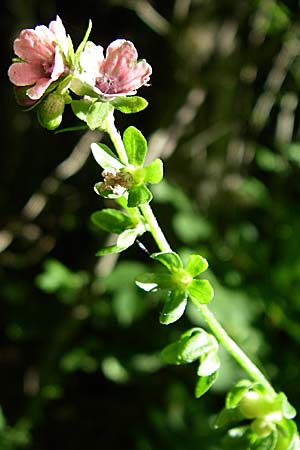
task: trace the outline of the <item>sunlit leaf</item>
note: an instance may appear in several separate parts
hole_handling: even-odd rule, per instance
[[[92,143],[90,147],[91,147],[92,153],[97,163],[104,169],[112,169],[119,170],[124,167],[123,165],[117,158],[109,148],[109,147],[104,144],[100,143]]]
[[[195,397],[198,398],[199,398],[207,392],[215,382],[217,378],[218,372],[215,372],[210,375],[206,377],[200,377],[197,381],[195,389]]]
[[[172,271],[177,270],[183,268],[183,265],[181,259],[177,253],[173,252],[159,252],[157,253],[153,253],[150,257],[158,261],[168,268],[168,270],[172,272]]]
[[[143,165],[145,157],[147,150],[147,142],[142,133],[138,129],[133,126],[129,126],[123,133],[123,140],[126,151],[128,158],[129,163],[136,167],[140,167]]]
[[[220,360],[217,352],[214,348],[212,350],[205,354],[200,357],[200,364],[197,371],[198,376],[202,377],[203,376],[208,376],[215,372],[219,369],[220,365]]]
[[[126,214],[119,210],[107,208],[100,211],[95,212],[91,215],[91,219],[93,223],[102,229],[108,232],[119,234],[123,232],[124,230],[133,226],[132,219]]]
[[[152,200],[152,194],[150,190],[144,185],[143,184],[138,186],[134,186],[129,190],[128,199],[128,206],[131,207],[135,207],[148,203]]]
[[[213,288],[212,287],[208,280],[204,280],[194,279],[188,288],[188,292],[189,296],[193,301],[198,302],[201,304],[205,304],[209,303],[212,299],[214,294]]]
[[[148,102],[144,98],[137,96],[121,96],[117,97],[111,102],[114,107],[123,113],[127,114],[139,112],[143,110],[148,106]]]
[[[198,275],[204,271],[208,268],[208,263],[206,259],[199,255],[190,255],[187,263],[185,267],[185,270],[190,273],[192,277],[194,277]]]
[[[94,102],[90,107],[87,113],[86,117],[86,121],[88,125],[91,130],[94,130],[100,127],[104,122],[107,116],[112,109],[112,107],[109,102]]]
[[[187,297],[186,292],[182,291],[175,290],[170,293],[168,297],[160,314],[160,323],[166,325],[167,325],[176,321],[182,316],[185,310],[187,302]]]
[[[144,168],[145,172],[145,182],[155,184],[160,183],[160,182],[163,178],[163,162],[159,159],[155,159],[154,161]]]

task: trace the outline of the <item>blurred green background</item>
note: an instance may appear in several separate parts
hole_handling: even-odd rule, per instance
[[[212,390],[198,401],[193,397],[197,370],[193,366],[165,367],[159,357],[159,351],[188,328],[203,323],[191,307],[179,323],[163,328],[157,319],[163,299],[157,294],[146,295],[135,286],[134,277],[153,265],[143,248],[137,245],[120,255],[97,258],[94,253],[112,239],[91,223],[90,214],[110,204],[93,193],[93,186],[100,178],[100,171],[89,151],[89,142],[107,138],[99,134],[78,132],[57,134],[40,128],[34,113],[25,113],[16,105],[7,72],[13,53],[13,41],[21,29],[49,23],[58,13],[77,47],[91,18],[94,25],[89,39],[106,47],[115,38],[124,38],[134,41],[139,53],[153,66],[152,86],[142,88],[139,93],[149,101],[148,109],[138,114],[129,116],[116,112],[117,125],[122,132],[128,125],[136,125],[149,140],[150,158],[160,157],[164,160],[166,180],[154,189],[153,208],[173,248],[183,255],[200,252],[210,262],[209,277],[215,289],[212,309],[230,334],[266,372],[276,388],[285,392],[295,407],[300,407],[300,373],[299,354],[300,332],[300,151],[299,128],[300,50],[300,7],[298,1],[255,0],[87,0],[82,4],[69,1],[5,0],[1,4],[2,81],[1,86],[1,220],[0,243],[1,284],[0,397],[0,449],[61,450],[108,449],[155,450],[223,449],[222,435],[212,430],[212,421],[223,405],[225,392],[244,374],[223,351],[221,373]],[[150,236],[143,236],[141,241],[150,253],[157,250]],[[77,125],[75,118],[67,110],[62,126]]]

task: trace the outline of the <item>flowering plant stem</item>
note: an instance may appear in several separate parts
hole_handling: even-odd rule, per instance
[[[272,386],[261,371],[259,369],[228,334],[207,306],[193,300],[193,303],[196,308],[201,314],[204,320],[217,339],[224,347],[227,351],[245,371],[250,376],[253,381],[263,383],[271,394],[276,394]],[[158,247],[161,252],[171,252],[172,250],[149,204],[139,205],[139,208]],[[119,133],[115,126],[113,114],[107,122],[106,130],[115,146],[115,148],[120,159],[124,162],[127,157],[123,142]]]

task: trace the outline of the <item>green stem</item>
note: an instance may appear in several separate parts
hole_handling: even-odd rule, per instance
[[[193,303],[196,308],[201,314],[205,321],[212,331],[219,342],[225,347],[228,352],[253,380],[264,383],[269,389],[270,393],[275,394],[275,392],[273,388],[269,382],[263,374],[258,368],[242,350],[236,343],[227,333],[206,305],[193,301]]]
[[[220,343],[225,347],[228,352],[254,381],[263,382],[268,388],[271,394],[275,392],[273,388],[261,371],[258,368],[227,333],[206,305],[193,302],[205,321]],[[172,252],[171,248],[161,229],[149,204],[146,204],[139,207],[148,225],[150,231],[161,252]],[[121,161],[126,165],[128,164],[128,160],[125,148],[121,137],[115,126],[113,113],[107,117],[106,123],[106,130],[110,136]]]
[[[149,229],[159,248],[162,252],[171,252],[172,250],[167,241],[161,229],[151,208],[149,204],[145,204],[140,206],[140,209],[149,227]]]
[[[195,306],[201,314],[206,323],[214,334],[218,341],[225,347],[228,352],[245,371],[253,380],[264,383],[272,394],[275,393],[274,389],[264,375],[258,368],[227,333],[206,305],[199,304],[198,302],[193,302]],[[141,212],[142,212],[152,234],[158,246],[161,251],[169,252],[172,251],[152,211],[151,207],[147,204],[140,207]]]
[[[126,151],[120,134],[115,125],[113,111],[108,114],[108,115],[105,121],[105,127],[104,125],[105,130],[109,135],[113,144],[114,144],[116,150],[119,158],[120,160],[125,166],[128,165],[128,159]]]

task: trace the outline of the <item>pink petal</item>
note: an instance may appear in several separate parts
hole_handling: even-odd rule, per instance
[[[14,41],[14,50],[15,54],[26,61],[37,62],[48,60],[52,57],[54,50],[54,46],[53,41],[54,35],[46,28],[48,27],[40,26],[35,28],[40,30],[39,31],[31,30],[23,30],[20,34],[19,38]]]
[[[140,61],[134,65],[130,71],[123,77],[118,77],[118,87],[120,91],[128,91],[135,90],[144,85],[146,85],[149,80],[152,73],[152,68],[148,63],[144,61]]]
[[[40,99],[45,92],[47,88],[48,88],[52,81],[51,79],[47,78],[40,78],[32,88],[31,88],[27,91],[27,95],[33,100],[37,100]]]
[[[130,41],[121,40],[117,40],[111,43],[107,49],[106,58],[103,63],[100,70],[108,76],[118,77],[121,72],[126,72],[130,67],[137,59],[137,52],[134,46]]]
[[[14,85],[19,86],[27,86],[32,84],[36,82],[40,78],[44,75],[41,70],[41,67],[36,65],[25,63],[19,62],[21,63],[14,63],[9,67],[8,74],[10,80]]]

